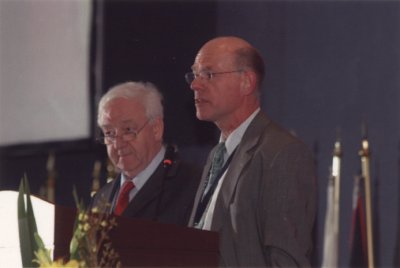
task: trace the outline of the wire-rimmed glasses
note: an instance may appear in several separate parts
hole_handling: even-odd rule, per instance
[[[135,129],[133,128],[134,127],[128,126],[121,128],[120,132],[122,132],[123,133],[119,135],[115,134],[117,133],[116,129],[108,130],[104,132],[96,140],[102,144],[108,145],[114,143],[119,136],[121,137],[123,141],[130,141],[135,140],[140,133],[145,127],[149,122],[151,120],[147,120],[139,129]]]
[[[238,70],[229,71],[219,72],[206,71],[194,72],[189,72],[185,74],[185,79],[186,81],[189,85],[197,78],[204,80],[209,81],[216,75],[228,74],[231,73],[241,72],[244,71],[240,69]]]

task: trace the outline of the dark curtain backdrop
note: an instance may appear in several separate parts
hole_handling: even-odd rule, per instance
[[[267,79],[264,90],[263,106],[273,118],[294,132],[308,144],[315,151],[319,177],[319,206],[317,248],[319,256],[322,252],[324,220],[326,205],[326,189],[334,142],[339,128],[344,152],[342,170],[340,234],[340,266],[349,266],[349,240],[351,223],[353,179],[360,169],[360,159],[358,155],[361,146],[362,124],[366,124],[371,148],[371,174],[373,185],[376,237],[375,241],[377,266],[387,267],[393,265],[394,246],[397,240],[399,201],[398,165],[399,145],[400,31],[400,1],[220,1],[218,5],[217,22],[217,35],[238,35],[244,37],[261,50],[267,62]]]

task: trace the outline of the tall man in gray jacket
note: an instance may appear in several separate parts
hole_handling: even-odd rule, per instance
[[[316,211],[316,186],[314,162],[312,155],[305,145],[286,130],[270,120],[264,112],[260,110],[260,101],[259,97],[264,74],[264,62],[258,51],[247,42],[237,37],[221,37],[210,40],[202,47],[196,56],[192,69],[185,77],[193,90],[197,119],[214,122],[221,132],[219,145],[212,150],[206,164],[197,193],[189,225],[197,228],[220,232],[220,242],[221,265],[227,266],[299,267],[310,266],[310,256],[312,249],[312,232]]]

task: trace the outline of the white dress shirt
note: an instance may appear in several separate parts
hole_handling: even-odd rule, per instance
[[[159,165],[163,160],[166,150],[167,149],[163,146],[161,149],[146,168],[142,171],[135,177],[132,180],[135,186],[130,192],[129,195],[129,201],[131,201],[134,197],[144,185],[155,171]],[[119,191],[121,191],[123,183],[128,179],[122,172],[120,183],[120,187]],[[114,197],[114,202],[112,203],[115,203],[116,197]],[[119,192],[118,195],[119,197]]]
[[[242,138],[249,125],[254,118],[260,110],[259,108],[251,114],[246,120],[227,137],[225,144],[227,151],[226,155],[224,157],[224,163],[229,158],[241,141]],[[216,201],[222,184],[224,180],[229,167],[228,167],[218,182],[217,186],[206,209],[205,214],[204,224],[201,228],[205,230],[210,230]],[[220,142],[223,142],[222,137],[220,137]]]

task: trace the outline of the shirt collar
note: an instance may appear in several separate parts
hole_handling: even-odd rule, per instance
[[[132,180],[137,190],[140,190],[157,168],[162,161],[164,157],[166,149],[163,145],[160,151],[159,151],[147,167],[142,171],[135,177]],[[121,183],[120,187],[122,187],[123,183],[127,180],[126,176],[122,173],[121,179]]]
[[[257,108],[246,120],[242,122],[240,126],[235,129],[227,138],[225,142],[225,144],[227,151],[228,156],[230,156],[240,142],[244,134],[251,122],[260,110],[260,108]],[[220,138],[220,142],[224,141],[223,140],[221,135]]]

